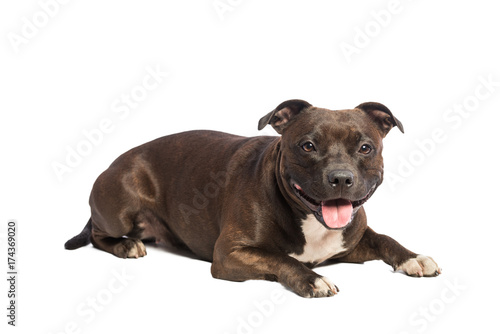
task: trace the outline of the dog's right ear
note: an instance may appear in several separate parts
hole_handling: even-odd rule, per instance
[[[288,100],[284,102],[279,105],[272,111],[260,119],[258,126],[258,130],[262,130],[267,124],[271,124],[274,129],[281,135],[284,129],[292,118],[296,116],[305,109],[313,106],[307,102],[303,100],[293,99],[295,100]]]

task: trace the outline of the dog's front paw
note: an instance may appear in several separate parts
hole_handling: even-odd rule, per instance
[[[406,273],[407,275],[417,277],[432,277],[437,276],[441,273],[441,269],[434,260],[430,257],[422,255],[418,255],[416,258],[412,258],[406,261],[402,264],[397,267],[396,270],[400,270]]]
[[[311,297],[329,297],[334,295],[338,293],[339,289],[325,277],[320,277],[315,280],[315,281],[313,285],[313,291]]]
[[[303,297],[310,298],[325,297],[329,297],[333,296],[339,292],[339,290],[336,285],[332,284],[326,277],[318,276],[298,283],[291,287],[294,292]]]

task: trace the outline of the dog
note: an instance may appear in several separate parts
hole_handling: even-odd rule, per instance
[[[137,258],[147,255],[143,241],[156,241],[187,249],[201,259],[212,262],[211,273],[214,278],[236,281],[255,279],[277,281],[301,297],[327,297],[337,294],[339,289],[325,277],[318,275],[311,268],[326,261],[356,263],[378,259],[411,276],[438,276],[442,271],[431,257],[413,253],[388,236],[375,233],[368,225],[363,205],[371,197],[383,180],[382,140],[394,126],[404,133],[403,125],[385,105],[374,102],[362,103],[353,109],[331,110],[315,107],[303,100],[287,100],[259,120],[259,130],[270,124],[280,136],[243,137],[214,131],[191,131],[162,137],[132,149],[118,157],[96,180],[90,195],[91,216],[83,231],[65,243],[66,249],[75,249],[91,243],[97,248],[121,258]]]

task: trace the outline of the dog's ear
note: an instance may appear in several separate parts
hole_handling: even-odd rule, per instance
[[[402,124],[392,113],[387,107],[382,104],[374,102],[367,102],[359,105],[355,108],[362,110],[368,114],[377,124],[383,135],[385,137],[390,130],[395,126],[399,128],[402,133],[404,133],[404,129]]]
[[[284,129],[292,118],[296,116],[305,109],[312,106],[309,103],[303,100],[293,99],[295,100],[288,100],[284,102],[279,105],[272,111],[260,119],[258,126],[258,130],[262,130],[267,124],[271,124],[274,129],[281,135]]]

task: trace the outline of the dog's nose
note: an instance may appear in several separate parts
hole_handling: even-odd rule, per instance
[[[344,186],[348,188],[352,186],[354,182],[354,176],[352,172],[348,170],[334,170],[328,174],[328,180],[330,184],[334,187],[340,186],[342,187]]]

